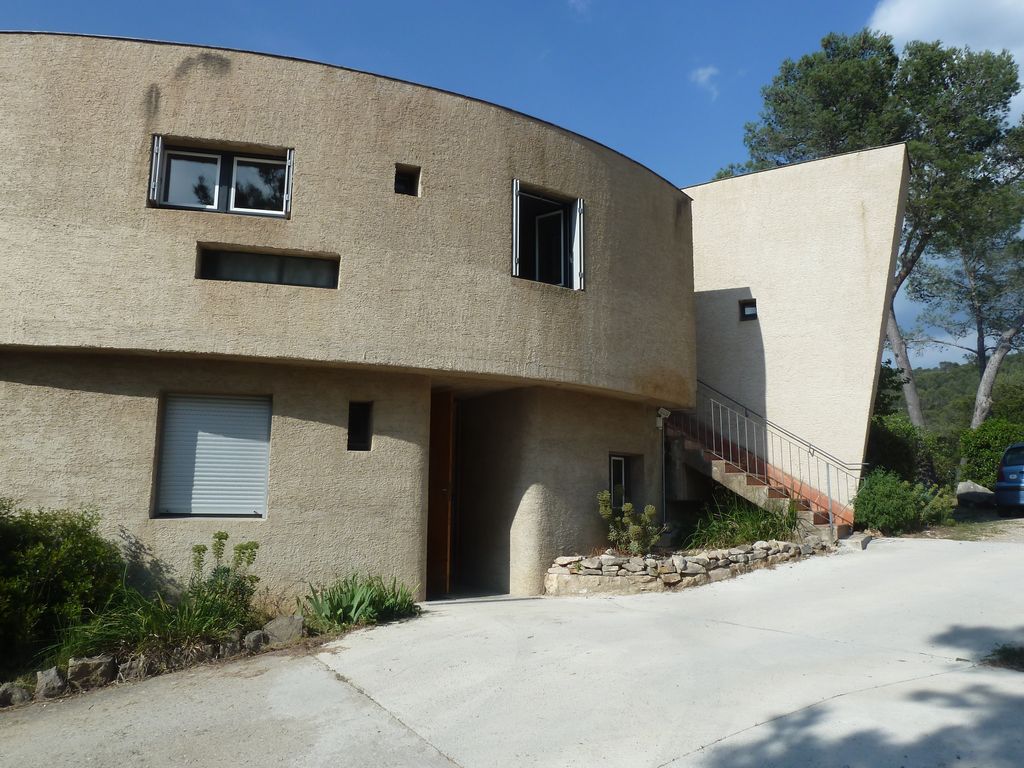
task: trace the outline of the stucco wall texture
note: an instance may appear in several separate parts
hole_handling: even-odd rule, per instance
[[[304,592],[303,581],[323,581],[355,571],[394,575],[410,586],[423,585],[425,561],[427,450],[429,426],[429,380],[415,375],[376,375],[362,371],[233,362],[6,351],[0,360],[0,492],[37,506],[95,505],[102,514],[103,532],[116,541],[123,533],[149,548],[176,580],[188,579],[190,546],[206,542],[214,531],[227,530],[230,544],[252,539],[261,545],[255,570],[275,595]],[[169,392],[272,396],[272,412],[267,516],[263,519],[150,517],[161,393]],[[374,443],[369,452],[346,451],[348,401],[374,401]]]
[[[894,263],[902,226],[909,168],[905,145],[894,145],[732,178],[686,189],[693,199],[699,379],[845,462],[862,462],[877,378]],[[738,299],[756,298],[758,320],[739,321]]]
[[[636,468],[631,500],[641,508],[649,502],[662,511],[661,434],[656,425],[655,410],[642,404],[543,388],[528,388],[468,400],[461,406],[460,448],[463,470],[458,491],[459,527],[456,556],[467,575],[483,587],[515,594],[542,593],[544,573],[555,556],[585,552],[607,545],[607,528],[597,511],[596,493],[608,486],[609,454],[628,455]]]
[[[508,110],[452,94],[341,68],[256,54],[114,39],[13,33],[0,36],[0,143],[5,149],[0,237],[6,279],[0,284],[0,345],[112,349],[313,361],[553,383],[681,407],[692,402],[695,355],[689,198],[649,170],[588,139]],[[291,220],[146,207],[152,134],[295,149],[294,194]],[[585,201],[586,291],[569,290],[511,277],[512,179]],[[334,290],[196,280],[197,242],[339,255],[340,287]],[[422,197],[396,195],[393,186],[396,162],[422,166]]]

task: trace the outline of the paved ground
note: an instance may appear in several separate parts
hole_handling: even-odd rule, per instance
[[[1011,517],[1002,517],[993,508],[961,508],[953,512],[958,524],[951,526],[942,526],[930,528],[913,535],[916,538],[936,538],[971,541],[996,541],[1024,543],[1024,515],[1018,514]]]
[[[1024,641],[1024,547],[1017,543],[905,540],[875,540],[867,551],[784,566],[678,594],[599,599],[559,599],[433,604],[417,621],[355,633],[314,656],[280,654],[208,667],[0,714],[0,766],[246,766],[592,766],[848,766],[855,768],[946,766],[1005,768],[1024,764],[1024,674],[975,665],[997,642]]]

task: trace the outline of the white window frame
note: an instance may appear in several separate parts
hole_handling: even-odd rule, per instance
[[[571,283],[562,287],[580,291],[585,290],[584,234],[584,212],[585,204],[583,198],[576,198],[569,204],[570,214],[568,222],[563,221],[563,226],[569,225]],[[520,220],[520,194],[556,202],[556,200],[522,191],[520,180],[514,178],[512,182],[512,276],[521,277],[519,228]],[[563,252],[562,269],[564,270],[565,259]],[[563,272],[562,282],[567,283]],[[534,253],[538,252],[535,245]]]
[[[233,160],[228,211],[232,212],[253,213],[268,216],[276,216],[281,217],[286,216],[289,208],[290,168],[291,164],[287,158],[282,160],[267,158],[235,156]],[[274,164],[283,166],[285,170],[284,191],[281,210],[244,208],[235,206],[235,199],[237,180],[238,161],[267,164]]]
[[[199,152],[174,149],[162,150],[162,166],[159,181],[159,197],[160,205],[201,210],[218,210],[220,188],[221,166],[221,155],[214,153]],[[171,156],[178,156],[212,158],[217,161],[216,180],[214,187],[213,205],[195,205],[170,202],[167,198],[168,190],[165,183],[169,181],[168,174]]]

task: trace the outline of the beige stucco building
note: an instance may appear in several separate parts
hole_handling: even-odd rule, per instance
[[[95,504],[108,532],[146,546],[180,576],[186,572],[190,546],[218,530],[260,542],[259,570],[270,587],[286,591],[357,570],[393,575],[433,596],[458,590],[538,593],[552,556],[601,545],[604,534],[593,497],[615,476],[636,503],[664,504],[660,408],[687,410],[696,405],[700,303],[693,276],[711,291],[716,260],[731,258],[728,285],[741,284],[744,265],[721,249],[738,238],[730,210],[744,194],[741,180],[685,192],[606,146],[519,113],[454,94],[346,69],[273,56],[179,45],[62,35],[0,35],[0,140],[7,151],[0,179],[0,250],[5,276],[0,288],[0,494],[43,505]],[[811,176],[799,170],[792,205],[800,205],[836,172],[860,179],[832,212],[872,260],[871,275],[858,282],[874,334],[855,360],[856,429],[863,433],[879,350],[880,315],[905,162],[900,147]],[[850,224],[851,210],[866,194],[882,201]],[[695,271],[694,243],[718,243]],[[836,225],[822,210],[819,231]],[[705,203],[706,220],[691,219]]]

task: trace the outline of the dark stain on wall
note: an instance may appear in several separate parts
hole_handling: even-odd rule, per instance
[[[211,51],[204,51],[184,58],[175,69],[174,77],[179,79],[189,75],[195,68],[200,68],[212,74],[224,76],[231,70],[231,62],[228,57]]]
[[[155,117],[158,112],[160,107],[161,93],[159,86],[154,83],[147,88],[144,98],[144,106],[147,119],[151,119]]]

